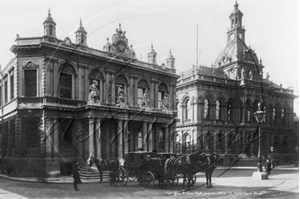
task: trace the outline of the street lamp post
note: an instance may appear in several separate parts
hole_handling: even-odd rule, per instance
[[[264,120],[266,114],[265,113],[265,112],[260,110],[260,104],[258,104],[258,109],[254,114],[254,116],[258,123],[258,129],[259,135],[258,139],[259,143],[258,150],[258,156],[257,171],[253,173],[253,177],[259,179],[268,179],[268,178],[265,172],[262,172],[262,163],[261,146],[261,124]]]

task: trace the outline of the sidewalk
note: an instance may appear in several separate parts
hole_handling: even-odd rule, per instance
[[[28,182],[32,182],[51,183],[73,183],[74,181],[73,177],[71,176],[62,176],[59,178],[50,177],[48,178],[40,179],[32,177],[10,177],[6,175],[0,174],[0,177],[3,177],[12,180],[24,181]],[[256,167],[235,167],[223,166],[219,166],[215,169],[220,170],[255,170],[258,168]],[[276,166],[273,170],[275,171],[277,170],[284,171],[299,171],[299,167],[294,167],[294,165],[284,165],[280,166]],[[99,179],[91,179],[87,180],[85,179],[81,179],[83,183],[99,183]],[[104,172],[103,177],[103,182],[109,182],[108,172]],[[1,194],[0,197],[1,199]]]

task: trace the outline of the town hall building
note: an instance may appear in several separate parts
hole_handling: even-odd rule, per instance
[[[214,63],[210,66],[194,66],[190,69],[181,73],[177,83],[176,93],[177,93],[176,103],[179,121],[176,127],[176,133],[174,136],[174,152],[181,153],[190,153],[199,149],[209,153],[218,153],[223,157],[224,163],[229,163],[240,157],[257,157],[258,153],[258,144],[257,121],[255,120],[254,113],[259,110],[264,111],[266,116],[261,125],[262,133],[262,154],[266,157],[273,152],[271,150],[273,146],[274,153],[286,155],[286,158],[291,158],[296,146],[298,146],[297,136],[293,128],[293,104],[296,97],[292,88],[286,88],[271,81],[268,73],[264,73],[264,64],[258,57],[253,49],[246,45],[246,33],[243,24],[243,14],[235,3],[233,12],[229,15],[229,28],[227,33],[227,45],[217,57]]]
[[[36,37],[22,37],[18,35],[11,49],[15,56],[1,71],[0,91],[1,95],[1,141],[2,161],[4,169],[12,175],[33,175],[58,176],[66,174],[67,165],[78,159],[84,165],[89,157],[109,160],[113,159],[117,160],[123,159],[125,154],[132,151],[144,151],[173,152],[172,136],[174,131],[176,118],[176,84],[177,78],[175,66],[175,59],[170,51],[165,63],[157,64],[157,55],[152,44],[148,57],[148,62],[139,61],[136,57],[136,53],[122,29],[121,24],[117,24],[117,29],[112,31],[112,39],[103,40],[104,46],[101,50],[91,48],[88,44],[87,32],[80,21],[79,27],[75,34],[76,38],[75,43],[68,37],[62,40],[56,38],[56,24],[50,13],[43,24],[44,35]]]

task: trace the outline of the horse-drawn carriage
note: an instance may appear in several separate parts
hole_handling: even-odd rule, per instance
[[[173,180],[166,175],[165,174],[164,165],[167,158],[169,158],[175,154],[167,153],[161,153],[159,154],[155,152],[139,151],[135,151],[137,152],[130,152],[126,154],[125,155],[125,159],[124,168],[126,169],[129,181],[135,181],[135,180],[140,184],[144,186],[146,185],[150,188],[154,187],[156,180],[160,186],[164,187],[167,184],[165,183]]]
[[[154,188],[156,181],[161,188],[165,188],[169,185],[178,185],[179,177],[183,177],[183,189],[185,184],[187,184],[189,189],[197,180],[196,173],[200,172],[204,172],[206,176],[207,186],[209,189],[211,186],[211,179],[212,173],[216,167],[218,159],[218,155],[205,154],[199,151],[188,155],[177,155],[170,153],[161,153],[141,151],[125,153],[125,160],[124,164],[120,164],[119,161],[115,161],[115,164],[109,163],[109,167],[114,174],[113,176],[122,186],[126,186],[128,181],[136,181],[143,186],[147,186],[150,188]],[[101,164],[96,162],[96,158],[89,158],[89,166],[95,162],[101,174]]]

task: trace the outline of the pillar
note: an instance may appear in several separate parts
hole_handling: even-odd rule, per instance
[[[109,95],[111,94],[111,90],[109,89],[110,87],[110,83],[109,79],[110,81],[110,76],[108,70],[105,74],[106,78],[105,76],[105,82],[106,80],[105,85],[105,103],[108,104],[109,102]]]
[[[224,139],[225,141],[224,146],[225,150],[225,154],[229,153],[228,152],[228,133],[225,133]]]
[[[46,126],[45,129],[45,133],[46,149],[46,157],[50,157],[52,156],[52,152],[53,134],[54,133],[53,130],[55,130],[51,127],[53,127],[53,120],[49,118],[46,118],[45,121],[46,124],[44,125]]]
[[[53,154],[54,152],[54,157],[59,157],[60,153],[59,152],[59,132],[58,127],[59,123],[58,125],[58,120],[56,117],[53,121],[53,140],[54,150]]]
[[[95,131],[96,135],[96,141],[97,145],[96,147],[97,151],[97,155],[96,156],[99,160],[102,159],[101,156],[101,119],[97,118],[96,121],[96,127]]]
[[[94,118],[89,118],[89,137],[88,135],[89,143],[89,157],[95,157],[94,150]]]
[[[147,134],[148,136],[147,129],[147,123],[145,122],[143,122],[143,130],[142,134],[143,138],[143,150],[146,151],[148,150],[147,141]]]
[[[216,132],[214,132],[213,135],[214,136],[213,141],[213,153],[216,153],[217,151],[217,147],[218,135],[218,131]]]
[[[154,146],[153,139],[153,135],[152,122],[149,122],[148,125],[148,145],[149,151],[152,151],[153,149],[153,144]]]
[[[134,76],[134,105],[135,107],[139,107],[138,102],[138,77]]]
[[[111,94],[111,99],[110,103],[114,105],[116,104],[116,98],[115,83],[115,78],[114,78],[115,76],[113,71],[110,72],[111,80],[111,92],[110,90]],[[126,89],[124,84],[124,90]]]
[[[168,137],[170,145],[169,151],[170,153],[174,153],[174,139],[175,129],[173,124],[168,128],[169,130],[169,137]]]
[[[123,128],[122,124],[123,122],[122,120],[118,120],[118,136],[117,134],[118,138],[118,159],[123,159]]]
[[[129,148],[128,146],[129,142],[128,144],[129,140],[128,127],[128,120],[124,120],[124,152],[125,154],[129,152]]]
[[[164,140],[165,152],[169,152],[169,129],[167,124],[164,130]]]

